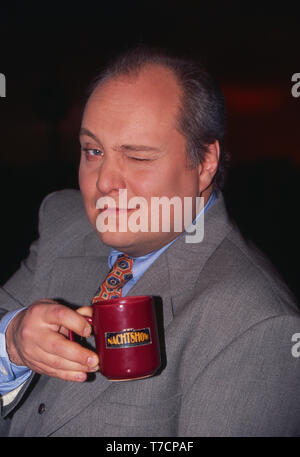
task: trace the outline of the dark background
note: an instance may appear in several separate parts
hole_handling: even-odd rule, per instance
[[[43,197],[52,190],[78,187],[77,172],[79,157],[78,129],[85,92],[88,84],[108,58],[133,45],[141,43],[166,47],[193,57],[201,57],[218,79],[223,89],[227,105],[227,129],[226,148],[230,151],[232,164],[225,191],[228,209],[246,237],[254,241],[270,258],[296,295],[300,299],[300,284],[298,272],[299,244],[298,240],[299,230],[298,207],[299,195],[300,98],[291,97],[292,75],[300,71],[299,32],[299,14],[292,5],[280,6],[276,3],[257,5],[253,2],[183,2],[169,1],[151,2],[141,1],[107,1],[71,3],[40,2],[12,2],[0,6],[0,73],[5,74],[7,86],[6,98],[0,98],[0,135],[1,251],[0,284],[8,279],[28,252],[29,243],[37,237],[37,212]]]

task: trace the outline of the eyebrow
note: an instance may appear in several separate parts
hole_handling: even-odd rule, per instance
[[[87,129],[82,127],[80,130],[79,135],[79,137],[85,135],[92,138],[93,139],[101,145],[102,145],[102,144],[98,137],[90,131]]]
[[[137,151],[156,152],[160,152],[160,149],[156,147],[144,145],[138,145],[125,144],[121,145],[117,145],[112,148],[113,150],[122,152],[124,151],[139,152]],[[98,137],[93,133],[87,129],[86,128],[82,128],[81,127],[79,136],[81,136],[85,135],[90,137],[100,144],[102,147],[102,144]]]

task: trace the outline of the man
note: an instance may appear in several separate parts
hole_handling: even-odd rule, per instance
[[[22,263],[20,270],[5,284],[1,292],[2,321],[1,330],[5,347],[2,351],[2,435],[15,436],[297,436],[300,432],[300,364],[291,347],[300,329],[299,311],[289,292],[277,277],[266,260],[245,242],[227,217],[220,188],[226,159],[222,146],[224,119],[222,98],[205,70],[192,63],[143,50],[135,50],[112,63],[96,82],[84,110],[80,134],[81,154],[79,177],[81,193],[71,190],[52,193],[43,202],[40,209],[39,240],[33,243],[28,259]],[[99,373],[99,360],[92,350],[67,339],[69,329],[82,336],[89,336],[91,329],[82,315],[90,312],[89,304],[108,271],[120,254],[133,258],[133,277],[123,286],[122,295],[153,295],[162,305],[159,321],[164,327],[163,365],[157,375],[146,379],[118,383],[110,382]],[[154,217],[151,208],[153,198],[162,196],[184,202],[187,197],[192,200],[191,220],[198,221],[205,213],[204,238],[200,243],[190,243],[176,229],[175,209],[169,208],[170,229],[164,232],[161,220],[157,231],[150,231]],[[106,210],[114,230],[103,231],[98,221],[106,208],[98,204],[100,198],[115,203],[117,211],[110,202]],[[120,204],[120,190],[126,190],[128,200],[137,197],[148,204],[143,208]],[[129,219],[141,210],[138,216],[146,222],[146,230],[134,231],[129,227]],[[199,212],[195,200],[203,196],[205,209]],[[126,230],[121,229],[121,219],[126,215]]]

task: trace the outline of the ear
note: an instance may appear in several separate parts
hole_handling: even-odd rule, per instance
[[[207,145],[207,148],[204,160],[198,167],[199,175],[199,194],[201,195],[212,183],[214,177],[217,170],[220,154],[220,147],[219,142],[217,139],[214,143]]]

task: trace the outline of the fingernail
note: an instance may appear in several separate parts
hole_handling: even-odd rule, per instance
[[[83,373],[80,373],[76,375],[75,378],[76,380],[81,381],[85,381],[86,377],[87,376]]]
[[[88,356],[88,361],[87,359],[88,365],[93,367],[98,364],[98,360],[97,357],[93,356],[89,357]]]
[[[88,337],[90,334],[90,327],[85,327],[84,332],[84,336]]]

